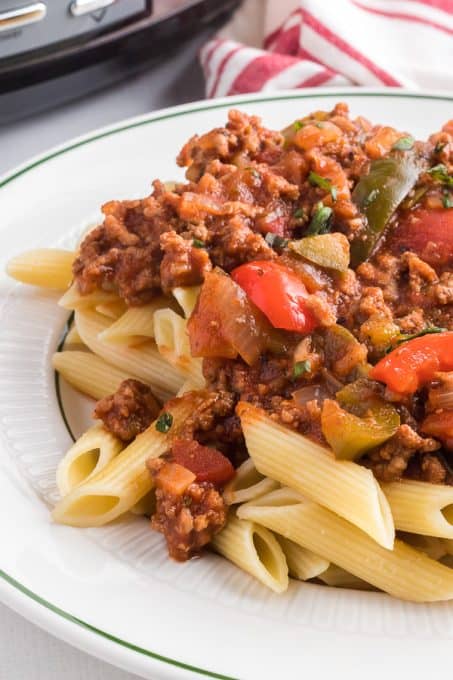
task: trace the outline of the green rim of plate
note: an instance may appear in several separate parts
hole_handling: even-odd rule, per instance
[[[288,94],[273,97],[230,99],[217,104],[196,106],[155,116],[151,113],[149,117],[129,124],[116,126],[112,129],[89,136],[40,157],[36,160],[7,176],[0,183],[0,188],[4,187],[14,180],[46,162],[82,146],[125,131],[157,122],[195,113],[223,108],[228,108],[235,105],[243,105],[273,101],[287,101],[317,97],[325,98],[354,97],[375,97],[423,99],[453,101],[453,96],[447,95],[434,95],[392,91],[386,92],[364,92],[359,89],[355,92],[336,90],[329,92],[318,92]],[[230,676],[222,675],[209,670],[190,665],[172,658],[163,656],[155,652],[135,645],[112,635],[105,631],[98,629],[87,622],[74,616],[39,596],[5,572],[0,569],[0,577],[11,586],[37,603],[66,620],[121,646],[129,650],[153,659],[176,667],[180,669],[195,672],[201,675],[219,680],[238,680]],[[64,413],[59,392],[58,381],[55,381],[57,397],[61,412]],[[64,416],[66,427],[70,430]]]

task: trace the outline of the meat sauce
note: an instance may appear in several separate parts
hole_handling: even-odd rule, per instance
[[[129,306],[145,304],[160,293],[169,294],[175,286],[203,286],[188,327],[192,355],[202,358],[208,396],[183,427],[176,450],[149,465],[157,486],[158,506],[152,525],[165,533],[171,554],[181,560],[197,553],[227,521],[221,493],[225,479],[187,477],[179,492],[158,480],[183,479],[175,466],[184,467],[197,447],[218,452],[234,469],[248,456],[235,406],[245,400],[265,410],[273,419],[334,450],[336,418],[369,418],[382,432],[384,442],[350,457],[371,469],[377,478],[386,482],[406,477],[444,484],[453,484],[453,253],[453,135],[451,122],[424,142],[414,140],[408,133],[350,116],[346,104],[338,104],[329,112],[317,111],[278,132],[264,128],[258,117],[231,110],[226,126],[191,138],[178,155],[178,164],[186,169],[186,182],[168,185],[156,180],[150,197],[133,201],[112,201],[103,207],[104,221],[82,241],[73,276],[82,295],[100,289],[115,291]],[[131,384],[98,405],[96,413],[117,436],[128,441],[156,417],[156,407],[144,390]],[[413,371],[416,388],[397,390],[382,362],[417,337],[424,367],[394,363],[397,371]],[[435,334],[445,339],[441,360],[433,360]],[[381,423],[382,409],[392,417]]]

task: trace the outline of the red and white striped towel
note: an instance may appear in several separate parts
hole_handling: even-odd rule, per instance
[[[212,97],[267,90],[322,86],[362,85],[441,89],[453,93],[453,0],[278,0],[246,0],[225,29],[201,49],[200,58],[206,80],[206,95]]]

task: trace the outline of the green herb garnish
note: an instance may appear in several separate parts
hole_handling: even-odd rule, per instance
[[[294,218],[298,219],[302,219],[305,217],[305,213],[303,208],[298,208],[294,213]]]
[[[315,125],[317,128],[322,129],[325,127],[325,123],[323,122],[316,122]]]
[[[309,173],[308,180],[312,186],[317,186],[327,191],[329,191],[332,197],[333,201],[335,201],[337,197],[337,189],[332,184],[331,180],[323,177],[316,173],[312,171]]]
[[[279,235],[275,234],[271,232],[268,232],[265,237],[265,240],[268,245],[273,248],[283,249],[288,245],[289,241]]]
[[[392,147],[392,150],[398,150],[403,151],[412,149],[414,144],[414,139],[409,136],[408,136],[400,138]]]
[[[305,235],[311,235],[324,234],[330,232],[330,225],[332,214],[332,210],[330,207],[326,206],[319,202],[316,207],[315,213],[313,215],[308,228]]]
[[[205,248],[206,246],[206,245],[202,240],[195,238],[194,238],[192,242],[193,247],[198,248]]]
[[[446,191],[443,195],[442,199],[443,207],[448,209],[449,208],[453,208],[453,197],[451,193],[447,192]]]
[[[304,123],[300,121],[295,121],[293,124],[294,129],[297,131],[303,127],[304,127]]]
[[[426,172],[435,180],[448,187],[453,186],[453,176],[448,173],[447,167],[443,164],[438,164]]]
[[[434,151],[437,154],[441,152],[445,147],[446,146],[446,142],[444,142],[438,141],[435,146]]]
[[[389,353],[398,346],[406,342],[414,339],[420,337],[431,334],[435,334],[444,332],[448,329],[444,328],[435,326],[429,326],[415,334],[404,334],[392,345],[386,348],[385,355]]]
[[[156,422],[156,430],[162,433],[167,433],[170,429],[173,423],[173,417],[171,413],[163,411],[159,417]]]
[[[293,369],[293,378],[297,378],[306,373],[311,371],[311,362],[308,360],[303,360],[305,361],[300,361],[295,363]]]

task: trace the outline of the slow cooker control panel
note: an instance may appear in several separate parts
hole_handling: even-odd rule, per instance
[[[21,55],[32,50],[50,49],[58,43],[74,39],[80,39],[94,33],[107,30],[120,22],[131,21],[151,13],[151,3],[144,0],[66,0],[48,0],[44,2],[27,2],[23,0],[0,0],[0,66],[2,59]]]

